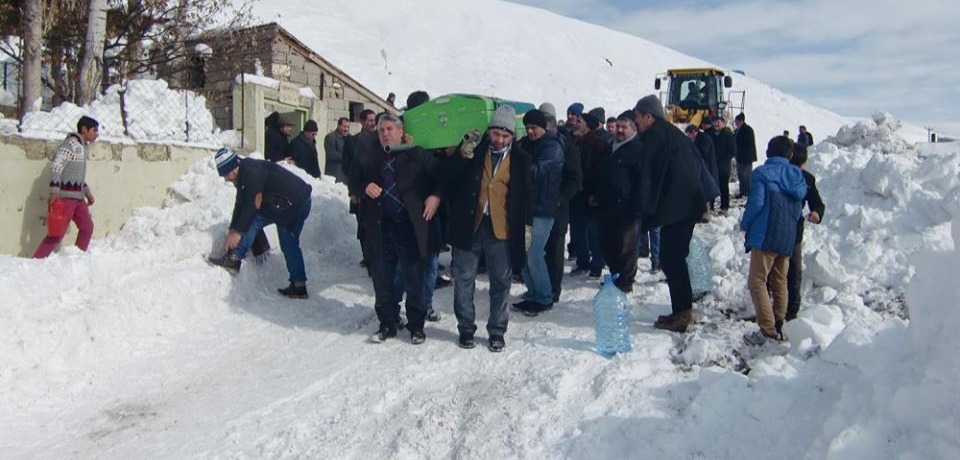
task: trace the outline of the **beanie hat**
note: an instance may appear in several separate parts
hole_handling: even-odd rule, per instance
[[[544,102],[539,106],[539,110],[549,115],[553,116],[555,120],[557,115],[556,110],[553,104],[548,102]]]
[[[658,119],[664,120],[665,116],[662,105],[658,97],[652,94],[639,99],[634,109],[637,114],[649,114]]]
[[[602,122],[606,120],[605,110],[601,107],[597,107],[597,108],[592,109],[588,112]]]
[[[308,120],[305,124],[302,130],[304,132],[317,132],[319,131],[318,124],[313,120]]]
[[[239,165],[239,159],[229,148],[223,147],[217,151],[214,158],[218,173],[222,177],[228,174]]]
[[[575,115],[580,116],[583,114],[584,106],[582,103],[577,102],[572,104],[568,107],[567,112],[568,114],[571,113]]]
[[[599,127],[600,123],[596,116],[591,113],[586,113],[582,115],[582,119],[590,130],[594,130]]]
[[[516,113],[514,107],[507,105],[502,105],[496,109],[488,125],[488,129],[497,128],[506,130],[513,134],[515,133],[516,125]]]
[[[528,126],[532,125],[534,126],[538,126],[546,130],[547,125],[546,114],[540,110],[534,109],[529,111],[524,115],[523,120],[523,125]]]
[[[429,95],[426,91],[419,90],[412,93],[408,95],[406,102],[406,110],[412,109],[429,101],[430,99]]]

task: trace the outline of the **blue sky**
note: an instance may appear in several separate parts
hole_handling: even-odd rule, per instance
[[[960,135],[960,5],[951,0],[737,0],[711,2],[699,0],[508,0],[513,2],[543,8],[553,12],[635,35],[730,69],[740,69],[789,93],[843,115],[867,117],[876,110],[885,110],[906,122],[922,126],[933,125]]]

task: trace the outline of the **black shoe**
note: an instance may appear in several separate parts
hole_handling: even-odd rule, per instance
[[[550,310],[553,308],[553,304],[542,304],[534,302],[529,302],[525,309],[521,310],[524,315],[530,317],[535,317],[542,313]]]
[[[576,267],[578,268],[573,269],[570,273],[571,276],[577,276],[589,273],[590,270],[587,268]]]
[[[417,331],[411,331],[411,343],[415,345],[422,344],[426,338],[424,333],[421,329]]]
[[[359,266],[363,268],[367,268],[368,266],[368,262],[364,259],[359,262]]]
[[[589,273],[588,277],[594,279],[596,279],[601,278],[602,274],[602,270],[591,270]]]
[[[386,326],[381,326],[377,332],[370,337],[370,341],[374,343],[382,343],[388,339],[396,337],[397,333],[397,329]]]
[[[443,275],[438,275],[435,281],[435,285],[434,289],[441,289],[449,286],[453,283],[447,276]]]
[[[464,349],[473,349],[476,345],[476,343],[473,334],[461,334],[458,341],[458,346]]]
[[[553,304],[554,303],[558,303],[560,299],[560,293],[554,293],[552,297]]]
[[[505,343],[503,335],[491,335],[488,341],[488,350],[492,352],[498,353],[503,351],[505,347]]]
[[[207,262],[211,265],[221,267],[230,273],[234,275],[238,273],[241,266],[241,260],[236,255],[229,253],[220,258],[211,256],[207,258]]]
[[[425,320],[429,322],[438,322],[442,319],[441,315],[431,308],[427,312],[425,316]]]
[[[522,300],[522,301],[514,303],[511,305],[511,309],[513,310],[522,312],[530,308],[532,302],[527,300]]]
[[[296,282],[290,282],[289,287],[277,289],[278,292],[285,297],[293,299],[308,299],[308,292],[306,287],[305,282],[300,281]]]
[[[651,265],[650,272],[651,274],[655,274],[661,271],[661,267],[659,263],[660,262],[653,262]]]

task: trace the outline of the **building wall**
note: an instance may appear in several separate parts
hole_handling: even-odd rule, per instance
[[[334,129],[340,117],[349,117],[349,102],[361,103],[364,107],[379,112],[388,108],[384,101],[368,95],[339,70],[327,63],[301,43],[290,37],[277,24],[268,24],[217,36],[211,36],[188,43],[188,49],[193,49],[197,43],[203,43],[211,47],[212,53],[203,63],[203,87],[199,88],[194,80],[185,73],[181,75],[164,75],[174,87],[196,90],[203,94],[218,126],[222,129],[236,129],[232,98],[237,76],[244,73],[257,74],[257,60],[264,76],[310,89],[327,104],[326,124],[321,125],[321,136]]]
[[[205,158],[212,158],[212,150],[200,148],[155,144],[112,144],[98,141],[89,148],[87,168],[87,181],[96,199],[91,211],[95,226],[94,239],[99,238],[119,230],[135,208],[146,206],[159,207],[167,196],[168,186],[185,173],[191,165]],[[0,254],[30,256],[46,234],[46,215],[49,192],[48,168],[53,155],[60,142],[21,138],[17,136],[0,136]],[[63,244],[72,244],[76,236],[76,228],[72,223]]]

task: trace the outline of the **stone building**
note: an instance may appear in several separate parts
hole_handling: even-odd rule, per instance
[[[316,117],[321,124],[321,135],[334,129],[338,118],[345,117],[355,121],[362,110],[369,109],[379,112],[386,110],[396,111],[389,103],[312,50],[277,23],[271,23],[221,34],[214,34],[193,40],[187,44],[193,55],[185,70],[166,77],[177,87],[198,91],[206,97],[208,106],[221,129],[242,129],[235,123],[240,117],[233,111],[246,105],[233,100],[240,92],[234,91],[245,75],[261,75],[278,81],[287,87],[308,88],[323,102],[325,116]],[[293,107],[268,97],[264,110],[268,113],[274,110],[284,113],[293,111]]]

